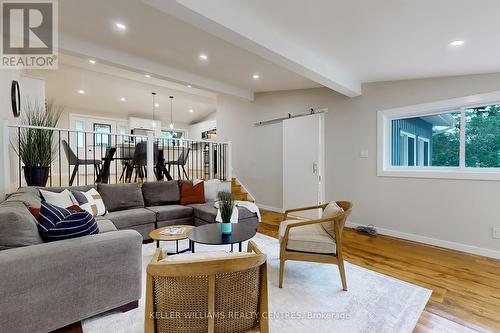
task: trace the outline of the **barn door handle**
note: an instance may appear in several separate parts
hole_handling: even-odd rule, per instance
[[[313,162],[312,166],[312,170],[313,174],[316,174],[318,170],[318,166],[316,162]]]

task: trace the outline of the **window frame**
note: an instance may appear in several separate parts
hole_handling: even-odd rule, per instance
[[[81,119],[79,118],[74,120],[74,129],[79,132],[76,133],[76,147],[79,148],[86,148],[85,145],[86,138],[84,133],[86,124],[84,119]],[[79,122],[82,126],[81,130],[80,128],[79,130],[77,125]]]
[[[404,146],[405,148],[404,161],[402,166],[409,166],[408,163],[409,163],[408,159],[409,139],[410,138],[414,139],[413,140],[413,162],[417,164],[417,150],[416,152],[417,146],[417,136],[414,134],[407,132],[401,129],[399,134],[401,138],[401,136],[405,136],[406,137],[406,141]]]
[[[94,133],[94,139],[93,146],[96,147],[100,147],[107,148],[111,147],[112,144],[111,135],[113,133],[113,129],[111,124],[102,122],[93,122],[92,125],[92,130]],[[109,127],[109,133],[105,133],[97,134],[96,125],[98,126]],[[102,140],[103,140],[104,137],[108,137],[108,142],[106,145]],[[96,141],[101,141],[100,144]],[[99,138],[100,140],[96,140]]]
[[[188,140],[187,136],[189,132],[185,129],[179,129],[173,128],[175,129],[169,129],[163,128],[160,133],[160,139],[163,145],[172,147],[177,146],[185,146],[185,140]],[[179,132],[183,133],[183,138],[178,139],[173,139],[163,138],[163,132]],[[176,142],[174,141],[176,140],[180,143],[182,143],[180,145],[170,144],[170,141]]]
[[[430,139],[425,137],[419,136],[416,143],[418,151],[418,155],[417,166],[431,167],[431,156],[430,151],[431,153],[430,144]],[[425,164],[425,159],[422,160],[422,164],[420,164],[420,160],[421,156],[424,156],[425,152],[425,143],[427,143],[427,160],[428,164],[427,166],[423,165]],[[424,144],[422,154],[420,152],[420,145],[421,141]]]
[[[130,141],[128,124],[122,123],[123,124],[118,123],[117,126],[117,135],[116,139],[118,144],[124,144],[129,142]],[[123,131],[125,133],[122,133],[122,129]]]
[[[466,130],[465,115],[466,110],[472,108],[492,104],[500,104],[500,91],[490,93],[474,95],[428,103],[377,111],[377,176],[382,177],[429,178],[446,179],[493,180],[500,181],[500,168],[474,168],[465,166],[465,134]],[[457,167],[412,166],[392,166],[391,159],[392,146],[391,141],[392,120],[406,118],[426,116],[454,112],[461,112],[459,166]],[[429,157],[429,165],[431,161]]]

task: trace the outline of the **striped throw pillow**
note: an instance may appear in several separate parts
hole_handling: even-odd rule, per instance
[[[93,215],[85,211],[78,212],[55,206],[43,201],[41,204],[38,227],[42,238],[46,241],[51,241],[74,238],[99,233],[99,229]]]

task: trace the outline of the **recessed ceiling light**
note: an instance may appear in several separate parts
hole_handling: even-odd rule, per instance
[[[84,93],[85,95],[85,91],[81,89],[77,91],[79,92],[78,93],[83,95]]]
[[[147,78],[151,78],[151,75],[149,74],[145,74],[146,79]]]
[[[253,76],[253,79],[259,79],[260,77],[260,75],[258,74],[253,74],[252,78]]]
[[[192,88],[192,86],[191,85],[187,85],[188,88]]]
[[[158,103],[156,103],[155,106],[157,108],[161,105]]]
[[[207,60],[208,58],[209,57],[205,54],[201,54],[200,53],[199,58],[203,60]]]
[[[460,46],[464,44],[466,42],[462,40],[456,40],[449,43],[451,44],[449,45],[454,46]]]
[[[96,64],[96,60],[90,59],[89,62],[91,64]]]
[[[122,97],[119,99],[123,102],[126,101],[126,98]]]
[[[194,110],[193,109],[189,109],[189,112],[192,113],[193,113]]]
[[[118,29],[122,30],[126,30],[127,28],[125,24],[118,22],[116,22],[115,25]]]

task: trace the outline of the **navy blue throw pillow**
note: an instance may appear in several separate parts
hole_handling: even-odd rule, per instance
[[[46,241],[52,241],[79,237],[99,233],[98,227],[93,215],[85,211],[78,212],[55,206],[43,201],[41,204],[38,227],[42,238]]]

